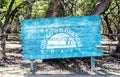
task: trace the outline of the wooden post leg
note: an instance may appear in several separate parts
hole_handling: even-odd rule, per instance
[[[31,60],[31,65],[30,66],[32,74],[35,74],[34,65],[34,60]]]
[[[95,57],[92,56],[91,59],[91,71],[95,70]]]

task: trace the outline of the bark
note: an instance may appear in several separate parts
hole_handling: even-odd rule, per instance
[[[61,17],[66,16],[66,11],[64,3],[64,0],[51,0],[50,5],[49,3],[49,7],[47,11],[45,16],[46,18],[51,17]],[[50,60],[44,59],[43,62],[51,61],[52,60],[56,61],[56,59],[48,59]]]
[[[32,0],[25,0],[27,1],[26,4],[26,14],[25,19],[30,19],[32,16],[32,3],[33,5]]]
[[[109,4],[113,1],[111,0],[97,0],[92,9],[90,10],[89,15],[100,15],[106,11],[106,9],[108,9]],[[117,47],[115,53],[120,53],[120,36],[118,36],[118,42],[119,42]],[[119,28],[120,30],[120,25],[118,23],[118,34],[120,34]],[[119,21],[120,23],[120,15],[118,15]],[[118,8],[119,12],[118,10],[118,14],[120,14],[120,10]],[[110,25],[107,24],[107,26],[111,27],[110,26]],[[116,1],[118,0],[114,0]],[[119,8],[119,6],[117,7]]]
[[[120,54],[120,36],[118,36],[118,46],[116,48],[115,53],[116,53]],[[120,35],[120,32],[119,33]],[[120,56],[119,57],[120,59]]]
[[[107,8],[108,8],[109,4],[113,1],[111,0],[97,0],[93,7],[92,8],[89,13],[89,15],[99,15],[103,13],[103,11],[104,13]]]
[[[1,45],[2,51],[1,52],[3,60],[4,59],[6,58],[5,51],[6,39],[6,35],[7,25],[10,19],[10,13],[12,9],[12,7],[14,3],[15,0],[12,0],[9,6],[7,13],[5,17],[5,21],[3,25],[1,39]]]
[[[66,11],[64,3],[64,0],[51,0],[51,2],[50,2],[48,10],[47,10],[45,18],[46,17],[58,17],[65,16],[66,15]]]
[[[13,20],[18,11],[24,6],[26,5],[26,12],[27,10],[26,15],[25,17],[26,19],[31,18],[31,13],[28,12],[32,12],[32,7],[31,2],[32,4],[37,0],[31,0],[30,2],[26,0],[27,1],[24,1],[17,6],[11,13],[10,16],[11,16],[10,19],[11,19],[10,23],[12,23]],[[30,7],[29,8],[29,6],[30,6]],[[29,9],[30,9],[30,10],[29,11]]]
[[[120,34],[120,3],[117,2],[117,0],[115,0],[116,4],[118,8],[118,17],[117,15],[118,19],[118,25],[117,23],[118,27],[117,25],[118,31],[117,35],[118,34]],[[118,36],[118,45],[116,49],[115,53],[120,53],[120,36]],[[120,56],[119,57],[120,59]]]
[[[16,14],[22,7],[26,5],[27,1],[24,1],[21,3],[14,9],[13,10],[10,15],[11,17],[10,16],[11,19],[10,24],[11,24]]]
[[[104,19],[106,23],[107,27],[106,25],[108,32],[106,33],[113,34],[113,32],[110,26],[111,26],[110,22],[109,21],[108,15],[104,15]],[[109,39],[114,40],[115,40],[114,37],[110,36],[112,37],[108,37]]]

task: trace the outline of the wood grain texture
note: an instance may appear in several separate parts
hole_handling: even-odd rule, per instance
[[[101,42],[101,18],[98,16],[75,16],[71,17],[53,18],[48,18],[30,19],[21,21],[21,39],[24,59],[40,59],[59,58],[64,58],[81,57],[100,56],[103,54],[101,50],[96,48],[95,49],[96,45],[101,45],[100,40]]]

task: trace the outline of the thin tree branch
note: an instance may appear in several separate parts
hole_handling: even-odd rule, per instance
[[[10,13],[12,9],[12,7],[14,3],[15,0],[12,0],[9,6],[7,13],[5,17],[5,21],[3,25],[2,31],[1,44],[2,51],[3,59],[7,58],[6,57],[5,52],[5,47],[6,39],[6,35],[7,25],[10,19]]]

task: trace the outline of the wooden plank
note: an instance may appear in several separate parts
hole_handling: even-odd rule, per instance
[[[48,18],[30,19],[21,21],[21,34],[22,44],[24,59],[41,59],[58,58],[62,58],[81,57],[86,57],[95,56],[99,56],[103,55],[102,51],[99,49],[95,48],[96,45],[100,45],[101,37],[101,28],[100,23],[101,25],[101,20],[99,16],[74,16],[72,17],[52,18]]]

